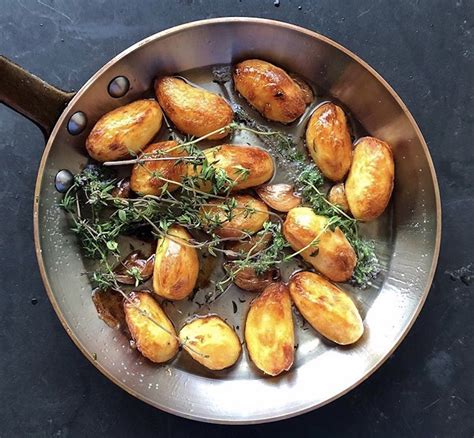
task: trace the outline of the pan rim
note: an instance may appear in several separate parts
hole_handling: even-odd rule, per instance
[[[40,163],[35,184],[33,218],[35,250],[41,277],[49,299],[62,325],[75,344],[87,359],[103,374],[110,380],[131,395],[165,412],[189,419],[203,422],[219,424],[258,424],[272,422],[297,416],[319,408],[346,394],[367,379],[388,359],[401,343],[412,327],[422,309],[431,288],[438,261],[441,241],[441,231],[442,221],[440,192],[435,169],[427,144],[414,118],[403,101],[385,79],[371,66],[351,51],[335,41],[325,36],[297,25],[275,20],[252,17],[221,17],[190,22],[167,29],[150,36],[134,44],[117,55],[100,68],[80,89],[71,101],[70,105],[74,104],[89,86],[105,71],[112,65],[130,53],[155,40],[196,27],[225,23],[256,23],[279,27],[302,33],[319,40],[336,48],[351,58],[374,76],[377,81],[383,85],[404,112],[414,129],[423,149],[429,168],[434,192],[436,216],[436,231],[434,249],[431,265],[423,292],[411,318],[396,339],[394,344],[387,353],[383,356],[356,381],[348,387],[326,400],[300,408],[295,409],[283,414],[243,419],[223,419],[210,413],[205,417],[171,408],[148,398],[129,388],[113,376],[109,371],[93,358],[69,326],[62,313],[49,282],[41,248],[39,224],[39,210],[40,194],[45,168],[51,148],[58,131],[66,116],[66,109],[61,115],[55,125],[45,147]]]

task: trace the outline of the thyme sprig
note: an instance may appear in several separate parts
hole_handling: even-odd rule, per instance
[[[88,167],[76,176],[74,183],[62,201],[63,208],[70,213],[73,223],[72,230],[78,235],[87,257],[99,259],[102,268],[91,274],[93,282],[102,287],[110,286],[113,282],[109,261],[109,256],[119,259],[118,240],[120,235],[132,232],[148,225],[157,237],[167,236],[169,228],[176,223],[191,230],[205,228],[212,237],[203,242],[181,242],[200,249],[206,248],[213,256],[218,252],[226,252],[221,248],[222,240],[213,231],[235,216],[237,205],[230,193],[237,181],[229,177],[226,172],[209,162],[202,151],[195,146],[206,137],[218,132],[234,132],[238,130],[245,130],[257,136],[269,147],[276,149],[281,159],[290,160],[298,166],[299,171],[294,180],[296,187],[301,193],[305,204],[311,206],[316,213],[327,217],[330,229],[340,228],[356,251],[358,261],[354,274],[353,281],[361,286],[378,273],[378,263],[374,251],[373,243],[363,240],[359,235],[357,221],[327,200],[321,189],[324,183],[324,179],[316,166],[298,150],[292,138],[280,132],[262,128],[254,123],[250,126],[240,123],[233,122],[227,126],[205,136],[178,141],[176,146],[150,155],[144,154],[138,157],[113,164],[143,164],[150,160],[174,158],[185,161],[189,160],[195,171],[178,181],[170,180],[157,173],[152,176],[165,183],[159,196],[147,195],[140,198],[128,199],[117,198],[112,195],[116,180],[106,167]],[[281,232],[281,223],[268,221],[261,233],[271,232],[273,236],[272,244],[263,251],[233,261],[237,269],[247,267],[254,269],[259,274],[294,257],[298,252],[289,255],[284,252],[288,246]],[[217,206],[208,202],[214,199],[222,200],[220,207],[224,214],[207,214],[203,206]],[[188,155],[184,157],[170,157],[165,154],[178,148],[185,150]],[[238,165],[235,170],[238,175],[237,180],[247,178],[250,171]],[[177,197],[168,190],[170,184],[180,186]],[[230,283],[226,277],[217,287]],[[211,187],[209,191],[200,190],[206,184]],[[255,213],[249,208],[245,208],[244,214]],[[278,215],[271,213],[277,218],[281,221]]]

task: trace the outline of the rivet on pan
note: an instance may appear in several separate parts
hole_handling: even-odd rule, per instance
[[[74,176],[70,171],[66,169],[59,170],[55,177],[55,187],[58,192],[63,193],[67,192],[72,185],[74,181]]]
[[[78,111],[71,116],[68,123],[67,128],[68,132],[72,135],[77,135],[81,133],[85,128],[87,124],[87,116],[82,111]]]
[[[111,81],[108,86],[108,92],[112,97],[117,98],[123,97],[128,91],[130,87],[130,85],[129,81],[126,77],[122,76],[118,76]]]

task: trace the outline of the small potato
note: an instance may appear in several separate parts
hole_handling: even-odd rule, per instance
[[[296,306],[305,319],[310,323],[313,328],[327,338],[336,343],[342,345],[346,345],[354,343],[361,338],[364,331],[363,322],[357,309],[350,297],[340,289],[321,276],[317,274],[309,272],[299,272],[293,276],[290,280],[289,286],[291,297]]]
[[[201,212],[204,223],[210,231],[213,230],[216,234],[222,238],[239,238],[244,237],[245,233],[254,234],[263,228],[264,223],[269,220],[269,215],[267,206],[262,202],[249,195],[238,195],[233,198],[229,198],[227,202],[218,200],[209,202],[210,205],[202,207]],[[233,204],[236,206],[229,209],[229,204]],[[216,228],[214,225],[221,224]],[[235,204],[233,202],[234,198]]]
[[[155,91],[156,97],[166,114],[172,121],[178,130],[186,134],[201,137],[226,126],[232,122],[234,114],[232,109],[226,100],[216,94],[200,88],[195,87],[176,77],[163,77],[155,82]],[[226,136],[228,132],[224,131],[221,133],[210,135],[207,139],[220,139]]]
[[[363,221],[368,221],[373,220],[382,214],[389,202],[392,193],[394,182],[394,162],[392,152],[390,146],[386,143],[378,139],[371,137],[364,137],[357,142],[355,147],[352,165],[345,186],[346,194],[349,206],[354,218]]]
[[[248,351],[252,362],[261,370],[268,375],[275,376],[290,369],[294,360],[294,329],[290,298],[287,286],[282,283],[271,283],[251,304],[245,323],[245,338]]]
[[[176,355],[178,351],[179,345],[174,327],[158,303],[152,298],[151,294],[143,291],[131,293],[130,298],[132,302],[124,301],[124,309],[127,324],[132,337],[136,343],[137,349],[147,358],[153,362],[160,363],[168,361]]]
[[[352,157],[352,143],[346,118],[343,110],[338,106],[332,103],[325,103],[316,109],[309,120],[306,131],[306,145],[314,161],[324,175],[329,179],[333,181],[338,181],[342,180],[350,169]]]
[[[170,192],[180,187],[176,184],[169,183],[159,178],[179,182],[187,172],[187,165],[177,160],[164,160],[162,161],[145,161],[134,165],[132,170],[130,182],[131,188],[135,193],[142,195],[159,195],[163,186],[168,183],[167,188]],[[178,147],[176,141],[166,141],[149,145],[143,152],[147,155],[142,155],[143,159],[151,158],[174,157],[178,157],[187,155],[185,151]]]
[[[190,354],[193,359],[207,368],[213,370],[221,370],[230,367],[236,363],[242,351],[240,340],[234,330],[225,322],[220,317],[213,315],[202,317],[198,317],[184,326],[179,333],[179,337],[184,349]]]
[[[308,105],[313,102],[314,98],[314,94],[312,89],[309,85],[302,77],[297,74],[293,73],[289,73],[289,75],[294,82],[300,87],[303,93],[305,104]]]
[[[303,91],[301,87],[282,69],[270,63],[256,59],[251,59],[242,62],[236,65],[233,75],[234,82],[236,90],[258,111],[267,119],[287,124],[292,122],[304,113],[307,103],[307,91]]]
[[[137,153],[141,151],[152,139],[157,134],[161,127],[162,121],[162,112],[158,103],[155,100],[147,99],[145,100],[139,100],[115,109],[101,117],[95,125],[89,135],[86,141],[86,148],[89,155],[94,159],[100,162],[118,160],[129,156],[130,152]]]
[[[302,257],[316,269],[330,279],[337,282],[347,281],[351,277],[357,261],[356,255],[352,247],[341,230],[337,228],[333,231],[329,229],[324,230],[328,222],[328,218],[314,213],[312,209],[305,207],[300,207],[290,210],[283,225],[283,233],[286,239],[294,250],[298,251],[306,247],[301,253]],[[310,244],[315,241],[319,241],[314,244]]]
[[[168,229],[167,237],[163,237],[159,239],[157,245],[153,275],[153,289],[156,294],[168,300],[181,300],[187,297],[193,290],[197,281],[199,270],[199,261],[196,248],[186,246],[185,242],[193,238],[182,226],[174,225]]]
[[[274,170],[274,163],[269,153],[260,147],[252,146],[226,144],[205,150],[204,153],[209,164],[215,168],[224,170],[226,174],[233,182],[232,191],[237,191],[260,185],[267,181],[273,176]],[[197,168],[197,173],[201,172],[201,169]]]
[[[339,183],[333,186],[332,186],[327,197],[328,201],[337,206],[346,213],[350,213],[350,211],[345,191],[344,183]]]

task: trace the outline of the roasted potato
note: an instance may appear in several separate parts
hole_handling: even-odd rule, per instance
[[[144,100],[139,100],[115,109],[101,117],[91,131],[86,141],[86,148],[89,155],[94,159],[101,162],[118,160],[129,156],[130,152],[137,153],[141,151],[152,139],[157,134],[161,127],[163,114],[160,107],[156,100],[146,99]]]
[[[369,221],[375,219],[382,214],[389,202],[392,193],[394,182],[394,162],[392,152],[390,146],[386,143],[378,139],[371,137],[364,137],[357,142],[354,152],[352,164],[345,186],[346,194],[349,206],[354,218],[363,221]]]
[[[294,330],[291,303],[288,288],[282,283],[271,283],[251,304],[245,323],[245,338],[248,351],[252,362],[261,370],[268,375],[275,376],[290,369],[294,360]]]
[[[187,165],[183,162],[176,160],[165,160],[161,161],[146,161],[135,164],[132,170],[130,182],[131,188],[135,193],[142,195],[159,195],[163,186],[167,183],[167,190],[171,192],[179,187],[177,184],[169,183],[160,178],[172,181],[180,182],[183,177],[187,172]],[[179,147],[175,141],[166,141],[149,145],[144,151],[143,158],[178,157],[188,155],[185,151]]]
[[[259,196],[268,206],[277,211],[282,212],[287,212],[291,209],[297,207],[301,204],[301,196],[295,193],[294,187],[288,184],[280,183],[278,184],[273,184],[262,186],[256,189],[256,191]]]
[[[235,88],[249,103],[267,119],[287,124],[294,121],[304,113],[307,103],[307,90],[303,90],[284,70],[270,63],[256,59],[250,59],[237,64],[234,70],[233,76]]]
[[[159,363],[166,362],[172,358],[177,354],[179,347],[179,342],[174,327],[158,303],[152,298],[151,294],[143,291],[131,293],[130,301],[124,301],[124,308],[126,320],[130,333],[136,344],[137,348],[145,357],[154,362]]]
[[[300,87],[303,93],[305,104],[308,105],[312,103],[314,99],[314,94],[312,89],[309,85],[302,77],[297,74],[293,73],[289,73],[289,75],[294,82]]]
[[[221,370],[230,367],[236,363],[241,353],[241,343],[235,331],[225,322],[220,317],[213,315],[202,317],[198,317],[185,325],[179,333],[179,337],[184,349],[190,354],[193,359],[207,368],[213,370]]]
[[[195,87],[176,77],[165,77],[158,79],[155,83],[155,94],[166,115],[170,118],[178,130],[186,134],[201,137],[226,126],[232,122],[234,114],[231,106],[220,96],[204,89]],[[229,132],[224,131],[209,136],[208,139],[220,139],[226,136]]]
[[[328,222],[328,218],[323,216],[316,215],[311,208],[304,207],[300,207],[290,210],[283,225],[283,233],[286,239],[294,250],[298,251],[306,247],[308,248],[301,252],[301,256],[317,270],[333,281],[342,282],[350,279],[357,261],[357,258],[354,250],[347,240],[345,236],[338,227],[334,231],[325,228]]]
[[[331,187],[327,198],[329,202],[337,206],[346,213],[349,213],[350,211],[346,196],[344,183],[338,183]]]
[[[340,289],[321,276],[317,274],[309,272],[299,272],[290,278],[289,288],[292,299],[298,309],[305,319],[310,323],[313,328],[327,338],[336,343],[342,345],[346,345],[354,343],[361,337],[364,331],[363,322],[357,309],[350,297]]]
[[[308,123],[306,131],[306,144],[311,156],[324,175],[329,179],[333,181],[338,181],[342,180],[350,169],[352,157],[352,143],[346,118],[343,110],[338,106],[332,103],[325,103],[317,108],[312,115]]]
[[[270,219],[267,206],[262,202],[249,195],[237,195],[233,198],[231,198],[227,201],[219,200],[211,201],[209,205],[201,207],[201,212],[203,223],[208,230],[212,230],[219,236],[223,238],[239,238],[244,237],[245,233],[254,234],[263,228],[263,224]],[[229,205],[233,203],[234,198],[236,207],[230,208]],[[217,228],[214,226],[220,224]]]
[[[192,237],[185,228],[175,225],[168,229],[167,236],[159,239],[157,245],[153,275],[153,288],[155,293],[160,296],[169,300],[180,300],[186,298],[193,290],[197,281],[199,270],[199,261],[196,248],[185,245]]]
[[[217,147],[210,148],[204,151],[208,164],[218,170],[223,170],[229,179],[233,181],[232,186],[232,191],[237,191],[256,186],[262,184],[267,181],[273,176],[274,170],[274,163],[269,153],[260,147],[254,146],[225,144]],[[201,165],[196,168],[192,165],[188,165],[188,175],[199,175],[202,171]],[[201,187],[202,190],[209,191],[209,187]],[[228,186],[224,186],[223,190],[228,189]]]

